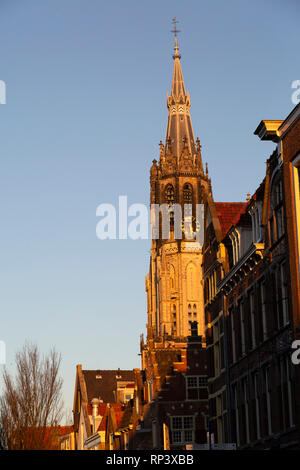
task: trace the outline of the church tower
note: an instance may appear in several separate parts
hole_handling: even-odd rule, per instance
[[[150,266],[146,281],[148,319],[147,326],[147,341],[152,338],[171,338],[178,341],[188,337],[191,333],[191,323],[197,321],[199,334],[205,339],[202,267],[202,247],[200,243],[188,235],[188,231],[183,230],[186,221],[190,223],[190,228],[194,233],[204,228],[198,226],[199,222],[196,216],[196,206],[204,203],[207,197],[211,192],[211,185],[207,170],[204,172],[199,138],[195,142],[190,112],[190,97],[186,90],[182,72],[175,25],[175,45],[173,58],[174,62],[171,92],[167,99],[168,118],[165,143],[160,142],[160,151],[158,163],[155,159],[150,170],[150,205],[164,205],[168,208],[170,217],[170,228],[167,238],[162,236],[162,212],[158,217],[159,234],[156,240],[152,238]],[[179,222],[174,209],[178,206],[182,208],[182,217]],[[184,207],[188,207],[188,216],[184,219]],[[181,230],[181,237],[177,236]]]

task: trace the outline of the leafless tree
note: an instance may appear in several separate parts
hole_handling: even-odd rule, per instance
[[[63,404],[61,396],[62,392],[62,380],[59,376],[59,369],[61,361],[61,356],[53,348],[48,355],[42,356],[36,344],[25,344],[22,350],[17,353],[15,358],[16,374],[14,378],[5,368],[3,374],[4,391],[0,399],[0,448],[11,449],[45,449],[54,447],[58,437],[58,425],[62,417]]]
[[[63,421],[64,419],[64,426],[72,426],[73,424],[73,413],[71,408],[67,408],[65,411]]]

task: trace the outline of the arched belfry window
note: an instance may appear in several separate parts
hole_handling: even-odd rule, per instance
[[[189,328],[191,328],[192,320],[193,322],[192,317],[192,308],[191,304],[188,304],[188,318]]]
[[[173,206],[174,202],[174,187],[170,184],[168,184],[165,189],[165,200],[169,207],[170,221],[170,226],[172,231],[173,231],[174,225],[174,210]]]
[[[170,205],[172,205],[174,202],[174,189],[172,185],[170,184],[168,184],[165,189],[165,201]]]
[[[193,306],[193,320],[195,321],[197,317],[197,307],[195,303]]]
[[[183,199],[184,203],[189,204],[191,204],[192,203],[193,191],[191,184],[187,183],[186,183],[183,188]]]

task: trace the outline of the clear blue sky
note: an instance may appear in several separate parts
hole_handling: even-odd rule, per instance
[[[149,203],[149,168],[153,159],[158,157],[158,142],[164,140],[167,119],[166,96],[171,84],[173,43],[171,19],[176,16],[181,30],[179,41],[185,84],[191,96],[191,112],[195,136],[200,136],[204,161],[208,162],[216,201],[245,201],[247,192],[253,193],[265,174],[265,161],[274,145],[262,143],[252,134],[260,119],[282,119],[293,109],[291,83],[300,78],[299,37],[299,1],[205,1],[76,0],[0,0],[0,77],[7,85],[7,105],[0,105],[1,164],[0,177],[1,211],[0,303],[1,319],[0,338],[7,344],[7,365],[11,366],[15,352],[27,340],[36,341],[44,352],[54,345],[63,357],[64,396],[67,407],[72,407],[75,365],[81,362],[84,368],[130,368],[139,366],[139,334],[145,330],[146,304],[144,277],[148,268],[149,241],[101,241],[96,238],[96,207],[103,202],[116,203],[119,195],[127,195],[129,202]]]

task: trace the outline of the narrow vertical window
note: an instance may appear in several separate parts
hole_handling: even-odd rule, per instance
[[[258,374],[256,371],[253,375],[254,392],[255,402],[256,425],[256,429],[257,439],[259,439],[261,438],[260,427],[260,417],[259,398],[258,378]]]
[[[250,442],[249,423],[249,417],[248,398],[247,387],[248,381],[247,383],[247,378],[245,378],[242,383],[243,385],[243,395],[245,411],[245,421],[246,437],[246,441],[247,443]]]
[[[260,285],[261,295],[262,318],[263,334],[263,340],[266,340],[267,338],[267,326],[266,307],[266,301],[265,288],[265,284],[263,281]]]
[[[231,319],[231,323],[232,337],[232,357],[233,363],[236,362],[236,341],[235,328],[235,324],[234,319],[233,310],[231,310],[231,316],[230,314]]]
[[[244,307],[242,302],[241,301],[239,305],[240,315],[241,334],[241,345],[242,355],[246,354],[245,353],[245,324],[244,311]]]
[[[268,366],[265,370],[265,387],[266,391],[267,407],[268,430],[268,434],[271,435],[272,433],[272,429],[271,410],[271,388],[270,373],[270,369]]]
[[[255,292],[251,291],[250,296],[250,309],[251,321],[252,339],[252,349],[254,349],[256,345],[256,341],[255,322],[255,302],[254,293]]]
[[[177,305],[173,304],[172,311],[172,326],[173,334],[176,334],[177,332],[177,325],[176,310],[176,306]]]
[[[285,269],[285,265],[284,263],[280,265],[281,283],[281,297],[282,305],[283,319],[283,323],[284,327],[289,321],[288,314],[288,301],[286,284]]]
[[[196,321],[197,317],[197,308],[195,303],[193,306],[193,321]]]
[[[185,204],[190,204],[192,203],[192,199],[193,193],[191,184],[187,183],[186,183],[183,188],[183,200]]]

